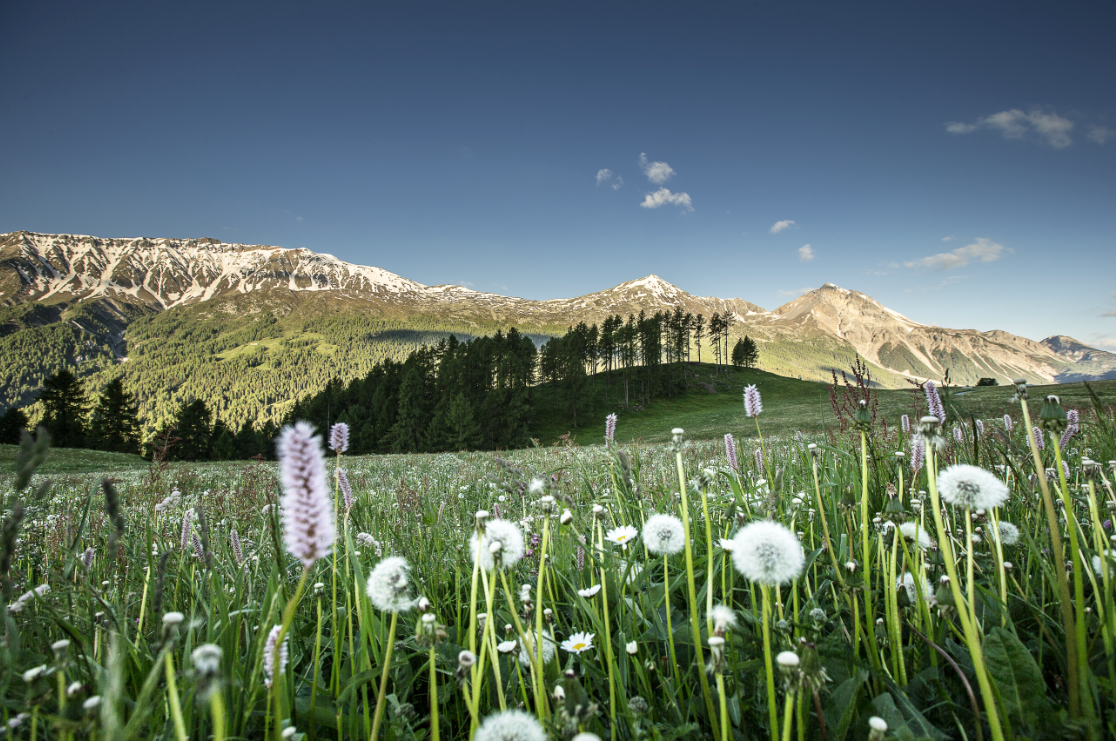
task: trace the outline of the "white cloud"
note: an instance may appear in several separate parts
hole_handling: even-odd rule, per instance
[[[641,153],[639,162],[641,167],[648,178],[651,182],[660,185],[666,182],[676,173],[667,163],[658,161],[652,162],[648,160],[645,153]]]
[[[943,271],[955,269],[966,266],[971,262],[989,263],[998,260],[1006,254],[1015,252],[1009,248],[985,238],[977,238],[975,242],[948,252],[936,254],[913,261],[904,262],[906,267],[930,268]]]
[[[610,169],[605,168],[598,170],[596,176],[596,182],[598,186],[610,180],[614,174]]]
[[[796,298],[809,292],[815,289],[811,287],[787,290],[778,290],[776,295],[780,298]]]
[[[776,222],[769,230],[771,234],[777,234],[780,232],[789,228],[798,228],[795,221],[791,220],[782,220]]]
[[[946,236],[941,239],[941,241],[946,242],[953,241],[957,238],[954,236]]]
[[[624,182],[622,176],[617,176],[616,182],[612,183],[611,186],[613,190],[618,190],[623,186]]]
[[[815,257],[815,252],[810,244],[806,244],[798,249],[799,262],[811,262]]]
[[[668,188],[661,188],[657,191],[646,195],[644,201],[640,204],[642,208],[655,209],[667,204],[672,204],[684,207],[689,211],[693,211],[692,203],[689,194],[683,192],[679,193],[672,193]]]
[[[1092,142],[1103,145],[1110,139],[1116,138],[1116,131],[1103,126],[1092,126],[1089,131],[1087,138]]]
[[[1106,312],[1101,315],[1103,317],[1116,317],[1116,310],[1113,310]]]
[[[1116,351],[1116,339],[1099,339],[1101,340],[1096,340],[1090,343],[1092,346],[1109,351]]]
[[[1034,134],[1045,139],[1054,148],[1064,148],[1073,143],[1070,134],[1074,126],[1073,120],[1051,113],[1046,113],[1036,109],[1028,113],[1018,109],[1011,109],[980,118],[974,123],[951,122],[946,124],[946,132],[953,134],[967,134],[983,128],[1000,131],[1004,138],[1013,139],[1022,139],[1028,134]]]

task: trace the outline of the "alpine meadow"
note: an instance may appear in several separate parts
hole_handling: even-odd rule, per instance
[[[0,682],[0,741],[1106,741],[1116,737],[1116,2],[1045,3],[617,2],[145,2],[0,2],[0,163]]]

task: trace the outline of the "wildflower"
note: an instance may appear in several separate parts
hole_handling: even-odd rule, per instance
[[[532,631],[519,639],[520,652],[519,660],[522,665],[529,666],[531,662],[538,654],[538,649],[536,642],[537,632]],[[544,631],[542,635],[542,663],[547,665],[554,657],[556,644],[550,631]]]
[[[593,639],[596,634],[589,634],[582,632],[578,632],[573,634],[561,643],[561,648],[568,652],[580,654],[583,652],[593,648]]]
[[[912,474],[917,476],[924,464],[925,454],[925,438],[918,436],[911,438],[911,466]]]
[[[903,414],[901,417],[901,428],[904,435],[910,435],[910,420],[908,414]]]
[[[1012,417],[1008,414],[1004,414],[1003,419],[1004,424],[1006,432],[1011,433],[1013,425]]]
[[[637,642],[633,640],[626,643],[625,650],[630,655],[635,655],[638,651],[638,646]]]
[[[734,547],[734,541],[731,539],[719,538],[718,543],[719,547],[726,552],[731,553]]]
[[[924,389],[927,399],[929,414],[937,419],[939,424],[944,424],[946,417],[942,403],[936,387],[933,381],[928,381],[924,384]]]
[[[978,467],[966,464],[954,464],[938,474],[938,488],[943,500],[952,505],[974,509],[989,509],[1000,506],[1007,499],[1008,493],[1007,487],[990,472]]]
[[[752,384],[744,388],[744,406],[747,417],[757,417],[763,410],[761,397],[756,385]]]
[[[984,424],[982,420],[978,419],[975,421],[976,425],[977,434],[982,437],[984,436]]]
[[[882,741],[888,729],[888,725],[885,720],[877,716],[872,716],[869,720],[869,726],[870,730],[869,741]]]
[[[88,572],[91,568],[95,552],[94,547],[89,546],[84,552],[81,558],[82,565]]]
[[[648,518],[643,528],[642,536],[648,551],[658,555],[671,555],[679,553],[684,547],[685,536],[682,521],[672,515],[662,514],[655,514]]]
[[[732,554],[734,566],[745,578],[770,586],[789,583],[801,573],[805,560],[801,545],[794,533],[784,526],[769,520],[750,522],[735,535]]]
[[[904,538],[917,544],[920,549],[925,550],[929,548],[931,544],[931,540],[929,535],[923,527],[917,522],[906,522],[900,525],[900,531]]]
[[[729,433],[724,436],[724,441],[726,456],[728,460],[729,464],[733,471],[738,471],[739,467],[737,457],[736,444],[732,434]]]
[[[180,538],[180,550],[184,551],[189,547],[191,539],[192,523],[192,519],[193,509],[187,509],[184,513],[181,527]]]
[[[628,542],[639,535],[638,531],[633,526],[625,525],[611,529],[606,533],[605,538],[610,541],[621,546],[626,549]]]
[[[502,642],[497,645],[497,650],[501,653],[509,653],[513,651],[519,645],[517,641],[510,640]]]
[[[780,667],[782,669],[793,669],[798,667],[800,663],[800,659],[796,653],[792,651],[781,651],[776,657],[776,662]]]
[[[356,539],[359,544],[364,547],[371,547],[374,551],[377,557],[382,557],[382,548],[380,543],[370,534],[365,532],[357,533]]]
[[[1043,451],[1045,448],[1045,443],[1041,429],[1036,426],[1032,429],[1036,445],[1039,451]]]
[[[998,522],[998,532],[1000,541],[1002,545],[1009,546],[1016,544],[1019,540],[1020,534],[1019,528],[1015,525],[1009,522],[1003,521]]]
[[[367,581],[366,592],[374,607],[382,612],[397,613],[410,609],[414,603],[409,594],[410,580],[409,576],[410,566],[405,558],[397,556],[384,559],[373,569]]]
[[[737,623],[737,619],[734,611],[729,607],[725,605],[715,605],[710,612],[709,616],[712,621],[714,627],[714,631],[719,634],[723,634],[727,629],[735,627]]]
[[[45,664],[25,671],[22,675],[23,680],[27,683],[33,682],[48,671]]]
[[[957,443],[964,443],[964,435],[960,427],[953,427],[953,435]]]
[[[1071,409],[1067,411],[1067,420],[1068,424],[1059,441],[1059,446],[1064,449],[1072,437],[1079,429],[1079,412],[1075,409]]]
[[[458,655],[459,666],[463,669],[468,669],[474,665],[476,661],[476,656],[473,652],[466,650],[462,650]]]
[[[578,590],[579,595],[584,598],[590,598],[596,595],[601,589],[601,585],[597,584],[585,589]]]
[[[92,710],[96,708],[101,704],[101,698],[98,694],[90,697],[83,702],[83,709],[88,710]]]
[[[614,413],[610,413],[606,418],[606,432],[605,436],[606,440],[606,444],[610,445],[614,441],[616,424],[617,422],[617,415]]]
[[[547,736],[546,732],[533,715],[519,710],[508,710],[488,716],[477,729],[473,741],[546,741]]]
[[[218,673],[222,656],[222,649],[218,646],[214,644],[202,644],[191,653],[191,659],[196,672],[200,675],[207,676],[212,676]]]
[[[281,503],[285,546],[292,554],[299,558],[305,568],[309,568],[315,561],[330,554],[335,537],[335,521],[326,481],[323,457],[319,437],[313,434],[314,428],[306,422],[298,422],[283,429],[277,445],[281,478],[284,493]]]
[[[545,488],[545,481],[540,478],[533,478],[528,487],[528,492],[533,495],[536,495],[542,492]]]
[[[470,546],[473,557],[485,571],[490,571],[498,565],[503,568],[510,568],[523,557],[525,550],[524,538],[519,528],[512,522],[501,519],[493,519],[486,524],[483,533],[474,531],[470,541]]]
[[[917,603],[918,599],[918,588],[916,584],[914,576],[909,572],[904,572],[903,576],[897,581],[897,587],[902,588],[906,591],[908,599],[911,604]],[[934,600],[934,593],[928,580],[923,577],[921,585],[922,594],[924,599],[933,602]]]
[[[163,615],[162,620],[163,625],[167,627],[173,627],[183,622],[184,618],[184,613],[173,611]]]
[[[277,648],[278,638],[281,629],[281,625],[275,625],[270,631],[264,648],[264,661],[265,687],[271,688],[274,678],[273,671],[278,675],[283,675],[288,660],[289,642],[289,634],[284,637],[283,644]]]
[[[340,453],[346,452],[349,445],[349,426],[343,422],[333,424],[330,430],[329,446],[331,450]]]
[[[568,524],[572,520],[573,516],[571,511],[567,508],[568,509],[564,509],[559,519],[561,525]]]
[[[230,542],[234,558],[238,566],[244,564],[244,559],[239,534],[234,528],[230,533]]]
[[[346,511],[352,510],[354,502],[351,485],[348,479],[346,471],[338,468],[337,475],[339,486],[341,490]]]
[[[754,456],[755,464],[757,469],[763,469],[763,457],[761,449],[758,448],[754,450]]]
[[[62,639],[51,644],[52,651],[54,652],[56,659],[62,659],[70,645],[70,641],[66,639]]]

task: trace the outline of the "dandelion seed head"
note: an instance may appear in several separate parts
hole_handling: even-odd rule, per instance
[[[655,555],[673,555],[683,551],[685,540],[685,535],[682,522],[676,517],[666,514],[655,514],[648,518],[643,528],[642,536],[647,550]]]
[[[414,606],[414,601],[410,596],[410,565],[404,557],[394,556],[382,560],[372,571],[367,581],[366,590],[369,599],[377,610],[389,613],[403,612]]]
[[[899,530],[904,538],[917,544],[920,549],[925,550],[929,548],[931,544],[931,538],[924,528],[917,522],[912,522],[901,523]]]
[[[805,559],[800,542],[795,534],[783,525],[769,520],[751,522],[741,529],[733,539],[734,543],[732,553],[734,567],[746,578],[764,585],[773,586],[789,583],[799,575],[804,567]]]
[[[485,571],[490,571],[498,565],[502,568],[510,568],[524,556],[525,544],[523,534],[516,524],[504,519],[492,519],[486,523],[484,533],[480,534],[474,531],[470,539],[470,545],[472,556]],[[491,549],[496,545],[496,551]]]
[[[939,473],[937,483],[939,492],[943,500],[954,506],[988,510],[1001,505],[1007,499],[1008,489],[995,475],[984,469],[967,464],[953,464]]]
[[[1020,531],[1018,527],[1012,523],[1005,521],[998,522],[998,531],[1001,544],[1007,546],[1015,545],[1019,541],[1020,535]]]
[[[529,666],[533,658],[537,658],[538,647],[536,643],[537,631],[527,632],[524,637],[519,639],[520,650],[519,655],[519,660],[522,666]],[[542,658],[543,664],[547,664],[553,659],[556,649],[556,644],[550,631],[544,631],[542,642]]]
[[[727,629],[735,627],[737,623],[737,619],[734,611],[729,607],[722,604],[714,606],[711,610],[709,616],[713,623],[715,631],[722,632]]]
[[[477,729],[473,741],[547,741],[547,734],[536,718],[532,715],[520,710],[508,710],[488,716]]]

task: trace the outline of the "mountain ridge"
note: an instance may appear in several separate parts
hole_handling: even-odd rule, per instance
[[[980,377],[995,377],[1002,383],[1019,376],[1036,383],[1116,378],[1116,356],[1059,334],[1039,342],[1000,330],[951,329],[913,320],[860,292],[827,283],[770,311],[745,299],[695,296],[653,274],[582,296],[539,301],[478,291],[450,284],[427,286],[377,267],[353,265],[325,253],[271,246],[227,243],[212,238],[190,239],[150,238],[112,239],[81,235],[53,235],[22,231],[0,235],[0,341],[31,331],[67,332],[64,352],[75,364],[95,357],[103,376],[141,348],[157,348],[194,326],[205,325],[215,338],[231,327],[211,363],[242,356],[255,358],[251,367],[277,373],[293,341],[305,335],[319,354],[332,355],[364,342],[373,357],[393,357],[405,349],[455,333],[468,337],[514,327],[540,342],[580,322],[600,324],[606,317],[680,309],[695,315],[727,314],[734,320],[733,338],[749,334],[759,345],[761,369],[823,381],[858,357],[868,362],[876,381],[886,386],[906,386],[904,379],[941,379],[948,369],[954,382],[973,383]],[[282,342],[277,346],[237,343],[240,336],[263,321]],[[338,320],[347,328],[334,339],[306,328]],[[18,398],[26,399],[36,382],[32,373]],[[375,350],[374,344],[395,341],[394,350]],[[338,372],[344,379],[357,370],[342,368]],[[182,382],[171,394],[184,394]]]

